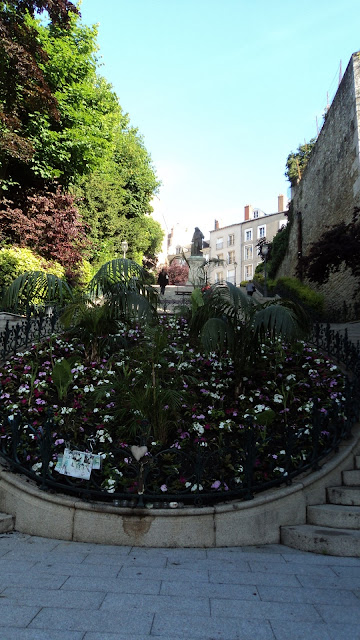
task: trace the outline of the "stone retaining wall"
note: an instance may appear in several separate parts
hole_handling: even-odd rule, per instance
[[[290,275],[295,276],[299,251],[306,257],[312,244],[316,242],[327,228],[337,224],[342,221],[351,222],[354,206],[360,206],[360,163],[359,159],[360,105],[360,53],[355,53],[351,58],[341,83],[329,111],[300,183],[294,189],[292,201],[294,218],[290,235],[288,251],[276,277]],[[352,303],[356,282],[348,269],[341,269],[339,273],[332,274],[328,283],[317,288],[325,297],[327,311],[341,309],[344,301]]]
[[[15,530],[28,534],[64,540],[109,544],[148,547],[221,547],[280,543],[280,526],[302,524],[306,523],[306,509],[308,505],[326,503],[326,487],[341,484],[341,471],[353,468],[355,454],[360,452],[360,425],[356,425],[352,440],[343,443],[338,454],[330,457],[320,470],[297,478],[291,486],[273,489],[258,495],[251,501],[235,501],[211,507],[174,509],[126,509],[103,503],[91,503],[61,495],[56,495],[40,491],[36,485],[27,479],[9,472],[6,468],[0,468],[0,511],[15,516]]]

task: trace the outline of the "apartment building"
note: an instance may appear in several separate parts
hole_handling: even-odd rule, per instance
[[[250,205],[246,205],[244,209],[244,221],[220,228],[216,220],[214,230],[210,231],[210,258],[217,258],[224,261],[222,265],[214,266],[210,278],[211,283],[217,282],[228,281],[236,285],[245,280],[249,280],[253,278],[256,266],[262,261],[259,255],[257,244],[262,238],[270,242],[281,227],[287,223],[284,198],[281,194],[278,198],[278,212],[271,214],[267,214],[258,208],[254,208]]]

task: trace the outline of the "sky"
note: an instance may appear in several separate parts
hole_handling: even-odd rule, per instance
[[[243,221],[245,204],[250,204],[268,213],[277,212],[278,194],[289,195],[289,183],[284,175],[287,155],[317,135],[328,100],[332,100],[338,86],[340,70],[344,73],[352,54],[360,49],[360,0],[272,0],[120,0],[82,0],[80,8],[83,24],[98,24],[98,40],[101,65],[99,71],[113,86],[124,112],[128,112],[132,125],[138,128],[162,185],[153,202],[154,213],[167,233],[176,223],[192,229],[198,225],[207,239],[216,219],[223,226]]]

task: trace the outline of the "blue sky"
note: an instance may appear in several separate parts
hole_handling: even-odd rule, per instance
[[[251,204],[269,213],[277,211],[277,196],[281,193],[287,194],[289,184],[284,175],[286,159],[289,153],[316,134],[316,116],[320,127],[329,94],[330,101],[337,90],[340,61],[344,72],[352,54],[360,49],[360,0],[304,0],[300,3],[292,0],[126,0],[82,0],[81,11],[83,23],[99,25],[99,42],[102,65],[99,72],[113,85],[124,111],[129,113],[132,124],[139,129],[163,185],[154,203],[156,216],[168,230],[176,223],[200,227],[206,237],[217,219],[223,225],[243,221],[244,205]]]

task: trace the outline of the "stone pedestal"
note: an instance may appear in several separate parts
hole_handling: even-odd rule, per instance
[[[201,255],[195,255],[191,256],[187,259],[189,264],[189,271],[188,280],[186,284],[195,287],[202,287],[205,283],[205,279],[203,267],[206,262],[205,258]]]

